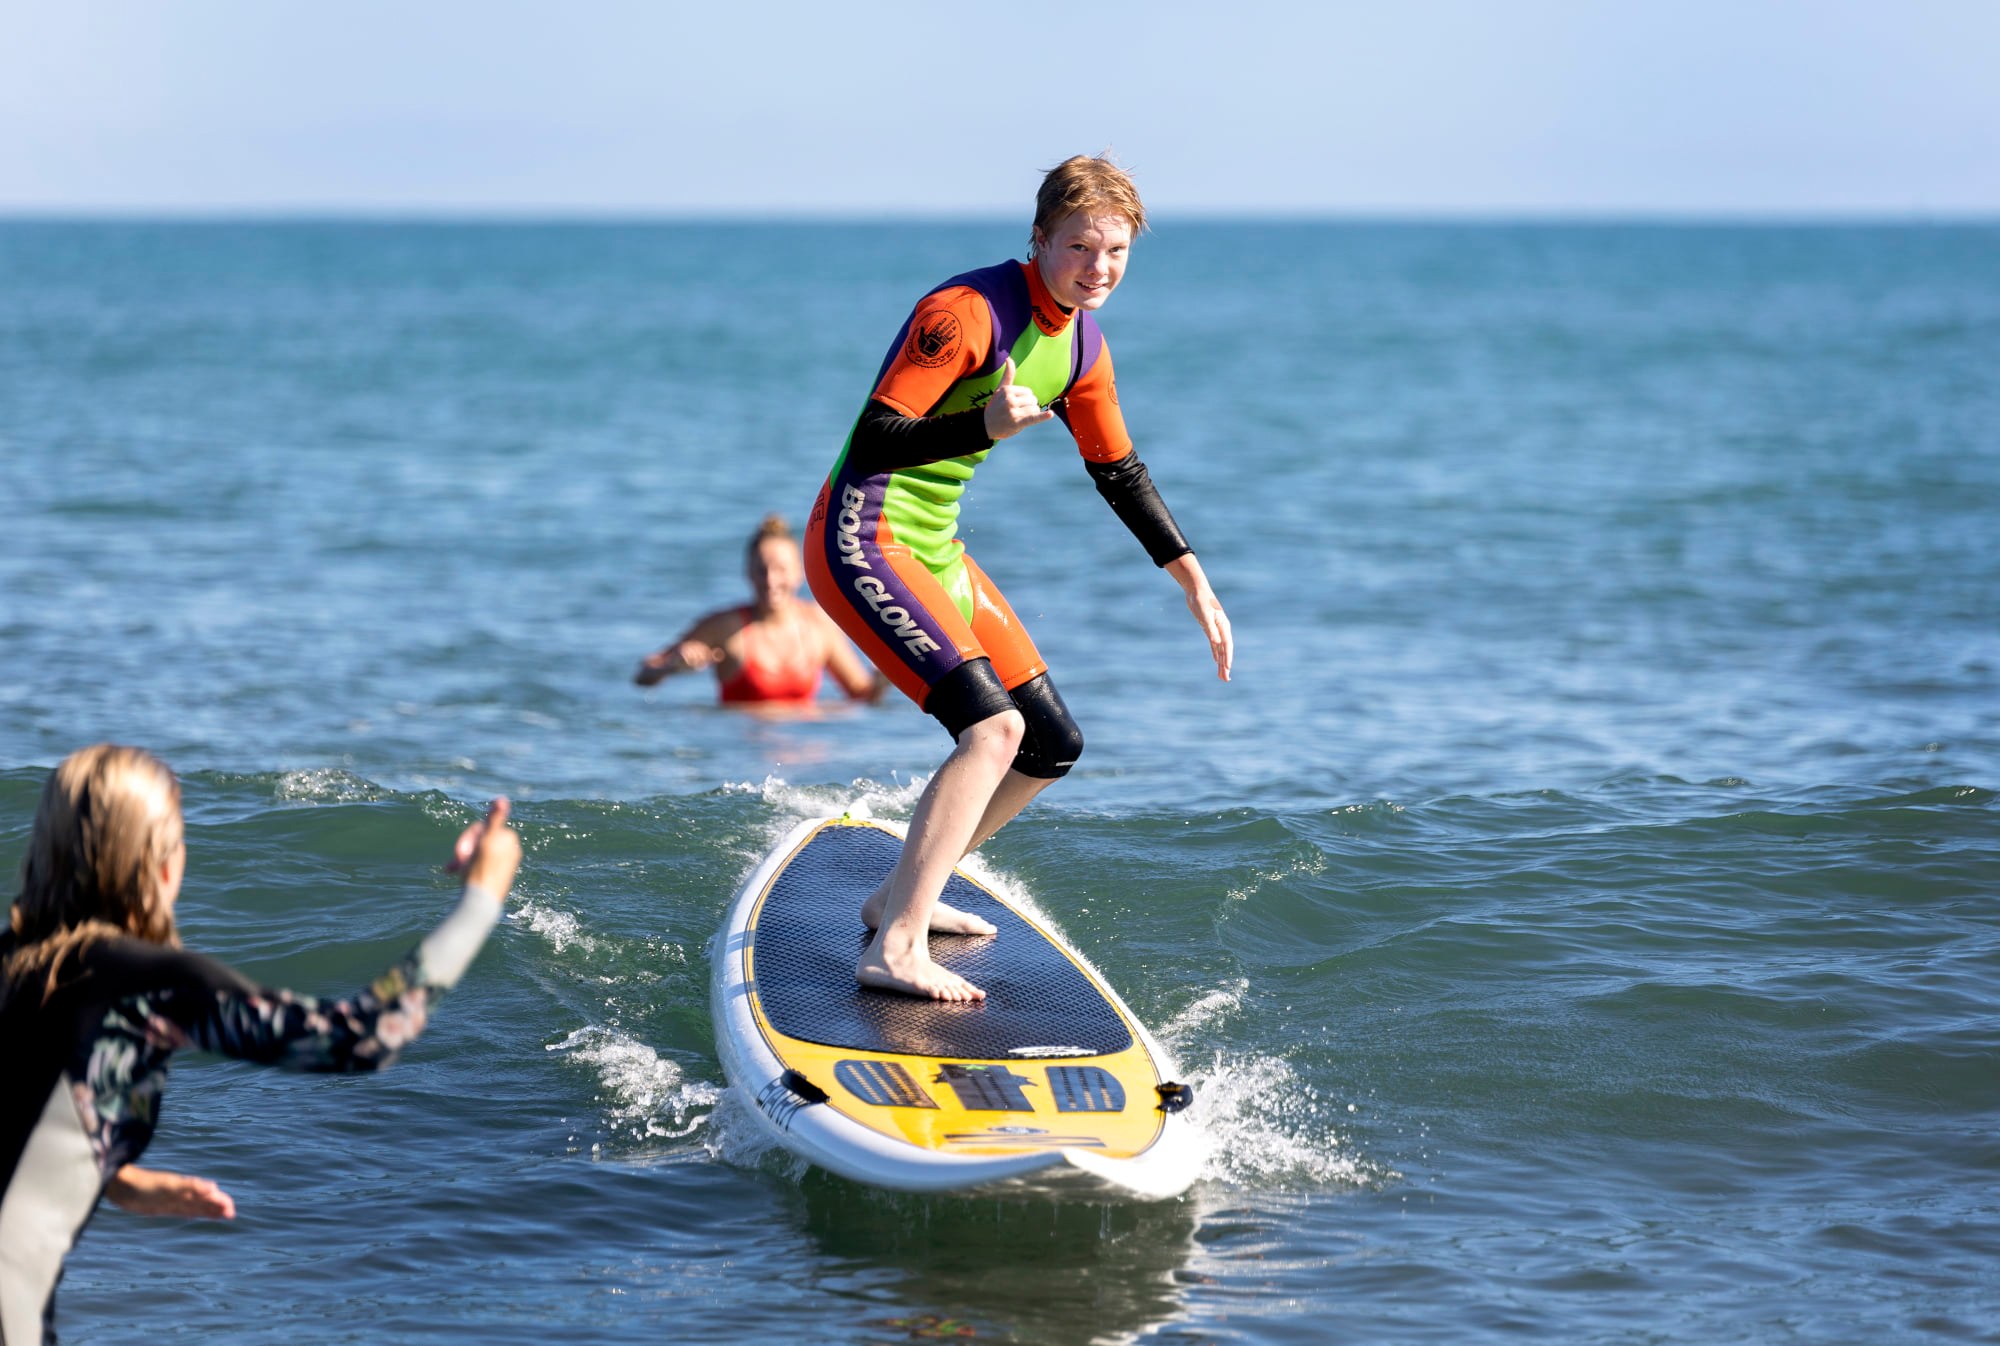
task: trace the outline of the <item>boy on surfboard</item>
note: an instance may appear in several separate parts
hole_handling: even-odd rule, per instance
[[[821,606],[896,686],[942,723],[957,745],[932,777],[917,805],[899,862],[861,912],[876,934],[856,968],[863,984],[945,1001],[983,1000],[985,992],[930,959],[928,933],[992,934],[990,923],[938,901],[952,868],[1076,762],[1084,742],[1021,622],[957,537],[958,499],[995,443],[1054,416],[1063,418],[1101,495],[1182,591],[1211,648],[1219,678],[1228,680],[1234,655],[1230,623],[1191,549],[1134,451],[1119,409],[1109,351],[1093,317],[1119,283],[1146,213],[1130,177],[1105,157],[1074,156],[1047,173],[1038,194],[1027,262],[1008,261],[953,277],[922,298],[890,347],[872,392],[811,513],[805,555],[808,581]]]

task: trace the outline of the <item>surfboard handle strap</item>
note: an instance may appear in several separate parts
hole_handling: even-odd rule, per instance
[[[1189,1107],[1194,1100],[1193,1086],[1183,1083],[1168,1082],[1157,1085],[1157,1091],[1160,1100],[1158,1107],[1160,1111],[1171,1114],[1182,1111]]]
[[[787,1069],[781,1077],[781,1082],[786,1089],[809,1105],[826,1102],[829,1097],[827,1092],[814,1084],[796,1069]]]

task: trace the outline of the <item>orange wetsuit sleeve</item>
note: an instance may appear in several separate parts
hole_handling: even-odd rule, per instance
[[[977,370],[987,358],[992,344],[992,314],[986,299],[969,286],[953,286],[924,297],[912,315],[906,336],[872,393],[872,398],[909,417],[926,417],[957,381]]]
[[[1114,372],[1109,347],[1101,347],[1092,367],[1081,376],[1066,395],[1066,421],[1082,455],[1090,463],[1111,463],[1124,459],[1132,452],[1133,444],[1123,420],[1117,397]]]

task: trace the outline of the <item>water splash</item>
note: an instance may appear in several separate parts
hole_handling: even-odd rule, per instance
[[[1202,1177],[1234,1187],[1326,1190],[1377,1186],[1401,1176],[1358,1152],[1333,1121],[1344,1105],[1304,1083],[1286,1061],[1271,1055],[1228,1053],[1217,1049],[1206,1067],[1190,1070],[1202,1126],[1210,1141],[1209,1163]],[[1359,1108],[1350,1102],[1343,1107],[1349,1116]]]
[[[1162,1043],[1177,1055],[1182,1054],[1199,1031],[1215,1026],[1240,1007],[1249,987],[1248,979],[1238,979],[1225,986],[1204,994],[1172,1017],[1158,1034]]]
[[[531,899],[516,908],[513,916],[529,930],[547,940],[559,955],[573,945],[586,953],[595,953],[598,948],[598,939],[582,932],[581,919],[574,913],[543,905],[539,900]]]
[[[688,1138],[709,1120],[724,1091],[721,1087],[707,1082],[687,1079],[681,1067],[645,1044],[605,1025],[585,1025],[545,1050],[566,1053],[596,1070],[610,1128],[623,1139]]]
[[[757,784],[737,783],[723,787],[726,793],[756,793],[785,817],[780,832],[799,821],[847,813],[858,819],[885,817],[906,819],[913,811],[930,777],[913,777],[910,781],[886,784],[858,777],[845,786],[831,785],[796,786],[774,775]]]
[[[277,778],[273,795],[281,802],[307,804],[370,802],[393,798],[392,792],[351,772],[336,767],[287,771]]]
[[[720,1098],[710,1116],[710,1124],[703,1132],[701,1141],[710,1159],[738,1168],[767,1168],[793,1182],[800,1181],[812,1167],[803,1157],[779,1145],[753,1115],[754,1103],[740,1090],[729,1088],[720,1091]]]
[[[1342,1104],[1302,1081],[1292,1066],[1279,1056],[1212,1049],[1207,1066],[1186,1066],[1189,1082],[1195,1086],[1197,1119],[1210,1144],[1204,1179],[1232,1187],[1329,1189],[1373,1186],[1401,1176],[1367,1159],[1339,1129],[1334,1119],[1358,1112],[1357,1104]],[[1158,1034],[1163,1046],[1186,1064],[1196,1039],[1210,1040],[1242,1008],[1251,983],[1238,978],[1201,995],[1170,1018]]]

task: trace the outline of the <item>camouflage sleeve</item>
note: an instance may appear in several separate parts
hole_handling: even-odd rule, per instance
[[[482,887],[467,885],[454,912],[407,956],[360,994],[327,1001],[282,990],[217,989],[213,1005],[187,1025],[188,1044],[224,1055],[300,1071],[353,1072],[378,1070],[392,1063],[403,1048],[423,1031],[430,1006],[459,979],[497,920],[502,902]]]

